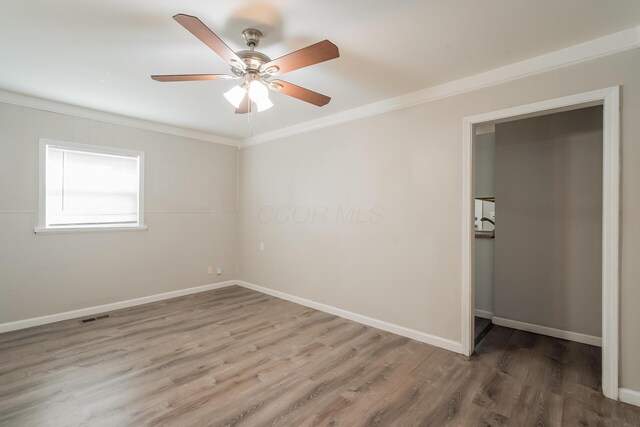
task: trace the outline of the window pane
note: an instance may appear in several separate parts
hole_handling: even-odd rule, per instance
[[[85,152],[47,146],[47,168],[46,185],[47,193],[46,208],[47,225],[130,224],[138,224],[139,158],[134,157]]]

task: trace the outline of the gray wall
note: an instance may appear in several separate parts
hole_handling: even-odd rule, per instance
[[[496,125],[496,213],[500,226],[496,233],[495,246],[494,316],[595,336],[601,336],[602,229],[602,107],[599,106],[522,120]]]
[[[474,189],[475,197],[495,197],[495,132],[488,132],[474,136]]]
[[[6,104],[0,103],[0,245],[0,323],[52,314],[231,279],[235,277],[237,148],[232,147]],[[148,231],[94,232],[67,234],[36,235],[33,231],[38,219],[38,146],[40,137],[75,142],[118,147],[144,151],[146,163],[145,190],[145,213]],[[208,265],[223,267],[224,273],[220,276],[206,274]]]
[[[474,270],[475,284],[475,309],[486,312],[482,315],[494,313],[494,267],[495,245],[495,239],[480,238],[476,238],[474,242],[475,246],[475,250],[474,254],[475,260]]]
[[[0,122],[0,240],[13,243],[0,245],[0,311],[3,321],[32,317],[212,282],[214,277],[206,274],[206,264],[221,262],[227,274],[219,279],[233,278],[234,253],[238,254],[239,273],[237,278],[459,342],[461,327],[461,176],[462,118],[471,115],[614,85],[622,85],[621,300],[621,386],[640,390],[640,334],[636,333],[640,318],[640,264],[636,260],[640,247],[640,138],[640,59],[638,49],[420,105],[298,135],[241,150],[240,223],[236,230],[235,203],[236,149],[228,147],[18,107],[1,105]],[[147,151],[147,232],[33,236],[37,216],[37,140],[39,136],[100,144],[109,144]],[[318,207],[312,220],[301,210],[295,220],[283,216],[276,220],[261,215],[262,207],[295,206]],[[259,242],[265,242],[265,251],[259,251]],[[237,253],[234,236],[240,236]]]
[[[463,117],[615,85],[622,85],[621,110],[622,159],[621,278],[621,386],[640,390],[640,335],[636,332],[640,319],[640,264],[637,260],[640,248],[640,150],[640,56],[637,49],[412,107],[280,139],[241,150],[239,279],[455,341],[461,338],[461,301],[462,123]],[[275,220],[259,215],[264,206],[296,206],[319,207],[328,214],[310,220]],[[361,220],[348,222],[336,220],[335,212],[360,206]],[[382,220],[371,213],[371,208],[382,206]],[[265,251],[258,250],[261,241],[265,243]]]
[[[475,309],[493,314],[494,259],[495,239],[476,238],[474,242],[475,248],[475,262],[474,266],[475,280]],[[495,197],[495,132],[489,132],[474,136],[474,189],[475,197]]]

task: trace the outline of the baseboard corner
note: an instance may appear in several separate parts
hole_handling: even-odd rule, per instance
[[[539,334],[581,343],[598,347],[602,347],[602,341],[601,337],[592,336],[580,333],[557,329],[555,328],[528,323],[500,317],[493,315],[492,322],[496,325],[507,327],[515,329]]]
[[[262,286],[236,279],[237,285],[253,290],[321,311],[375,328],[389,332],[460,354],[463,353],[462,343],[423,332],[349,311],[289,294]]]
[[[638,391],[626,388],[619,388],[619,400],[625,403],[640,407],[640,391]]]
[[[475,308],[474,313],[475,316],[491,320],[493,317],[493,312],[477,309],[476,310]]]

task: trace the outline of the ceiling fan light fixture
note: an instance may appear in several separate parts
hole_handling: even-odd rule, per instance
[[[242,86],[235,86],[224,94],[224,96],[230,104],[232,104],[235,108],[239,108],[240,105],[244,97],[245,97],[246,91]]]
[[[259,102],[256,102],[257,110],[259,112],[261,112],[273,107],[274,104],[272,103],[268,97],[267,97]]]
[[[259,80],[255,79],[250,82],[248,89],[249,98],[254,102],[258,103],[266,99],[268,100],[268,88]]]
[[[259,112],[263,111],[272,107],[273,105],[269,98],[269,91],[266,85],[259,80],[255,79],[250,82],[248,89],[248,93],[249,97],[256,105]]]

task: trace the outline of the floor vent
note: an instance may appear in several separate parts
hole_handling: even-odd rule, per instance
[[[82,318],[81,323],[87,323],[103,319],[108,318],[111,316],[107,314],[103,314],[105,315],[100,315],[95,317],[83,319]]]

